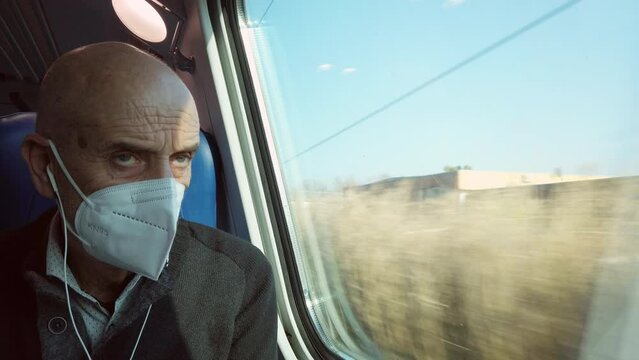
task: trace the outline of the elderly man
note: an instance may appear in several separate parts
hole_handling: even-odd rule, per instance
[[[225,359],[251,359],[276,358],[276,313],[272,272],[264,256],[248,243],[216,230],[178,219],[182,197],[191,177],[190,162],[199,145],[199,123],[195,103],[187,88],[173,71],[157,59],[129,45],[110,42],[91,45],[65,54],[51,66],[41,85],[36,132],[25,139],[21,150],[31,172],[33,184],[41,195],[58,200],[58,211],[52,211],[18,232],[3,236],[0,269],[5,280],[0,308],[0,359]]]

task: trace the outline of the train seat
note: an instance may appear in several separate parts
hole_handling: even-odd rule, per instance
[[[55,201],[45,198],[38,194],[32,184],[30,174],[20,152],[20,147],[24,137],[35,130],[35,113],[24,112],[11,115],[0,119],[0,231],[16,229],[33,221],[46,210],[56,206]],[[210,135],[200,131],[200,147],[192,162],[192,179],[183,201],[181,216],[185,219],[212,227],[217,226],[216,190],[215,165],[211,147],[209,141]]]

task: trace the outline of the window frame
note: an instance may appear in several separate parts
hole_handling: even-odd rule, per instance
[[[336,354],[324,344],[314,325],[312,317],[306,307],[306,301],[289,228],[280,190],[282,183],[279,167],[274,161],[275,150],[268,137],[256,88],[256,83],[253,78],[241,35],[240,24],[240,10],[244,5],[243,0],[199,0],[199,13],[208,55],[225,130],[229,139],[232,165],[235,170],[251,242],[263,251],[271,262],[275,276],[279,323],[278,330],[278,346],[286,359],[306,358],[311,359],[334,359],[349,358],[347,354]]]

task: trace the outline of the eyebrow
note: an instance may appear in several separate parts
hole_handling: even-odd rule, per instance
[[[149,146],[149,144],[141,142],[121,140],[122,141],[110,142],[106,143],[98,147],[98,152],[108,152],[118,150],[127,150],[137,152],[152,152],[157,149],[154,149],[153,145]],[[193,152],[197,151],[200,145],[199,141],[195,143],[188,144],[182,148],[173,153],[189,152]]]
[[[199,148],[200,144],[198,141],[198,143],[187,145],[185,148],[177,152],[196,152]]]

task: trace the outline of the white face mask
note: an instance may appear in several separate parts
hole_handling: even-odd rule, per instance
[[[53,142],[48,140],[54,155],[68,181],[83,200],[75,215],[74,231],[69,225],[67,219],[63,219],[65,225],[83,244],[84,249],[96,259],[120,268],[137,273],[157,281],[168,260],[169,253],[176,233],[179,213],[185,190],[185,186],[179,183],[173,178],[164,178],[117,185],[105,188],[86,196],[79,188],[66,169]],[[62,206],[56,183],[52,173],[47,166],[48,176]]]

